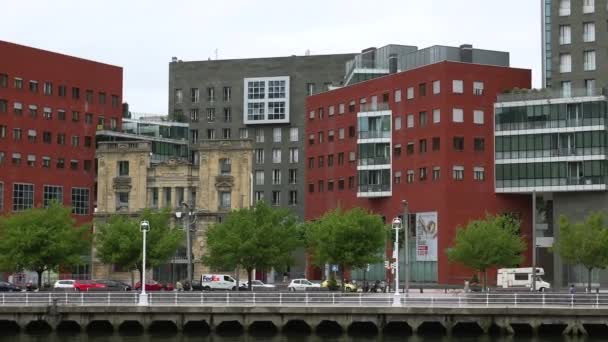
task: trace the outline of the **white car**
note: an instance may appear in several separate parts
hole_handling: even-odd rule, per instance
[[[69,280],[65,279],[67,280],[59,280],[54,283],[54,288],[57,289],[73,289],[74,287],[75,280]]]
[[[276,286],[272,284],[266,284],[259,280],[253,280],[251,281],[252,285],[252,289],[261,288],[265,288],[269,289],[271,288],[275,288]],[[244,282],[240,282],[240,287],[243,288],[248,288],[248,282],[246,281],[242,281]]]
[[[295,279],[291,280],[291,282],[288,287],[288,290],[293,292],[298,291],[306,291],[307,288],[319,288],[322,286],[321,285],[317,283],[313,283],[306,279],[302,278],[303,279]]]

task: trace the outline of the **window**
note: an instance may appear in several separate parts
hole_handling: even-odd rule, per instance
[[[177,104],[181,104],[183,101],[183,93],[182,89],[175,89],[174,92],[174,102]]]
[[[299,161],[299,149],[297,148],[289,148],[289,157],[290,163],[298,163]]]
[[[64,158],[58,158],[57,161],[56,168],[61,169],[63,169],[65,165],[65,161]]]
[[[28,209],[33,208],[34,200],[34,184],[18,183],[13,183],[13,193],[12,197],[13,207],[13,211],[22,211]]]
[[[473,120],[474,124],[484,124],[484,112],[481,110],[474,110],[473,112],[474,116]]]
[[[332,167],[334,163],[334,156],[335,155],[331,154],[327,156],[327,165],[328,167]]]
[[[595,0],[583,0],[583,14],[592,13],[595,11]]]
[[[414,126],[414,115],[412,114],[408,114],[407,117],[407,128],[413,128]]]
[[[323,143],[323,139],[324,135],[323,132],[318,132],[318,137],[319,143]]]
[[[565,54],[560,54],[560,73],[564,73],[571,72],[571,55],[568,53],[563,53]]]
[[[349,102],[349,113],[354,113],[355,111],[355,101],[353,100]]]
[[[279,169],[273,169],[272,174],[272,184],[275,185],[281,185],[281,170]]]
[[[434,109],[433,112],[433,123],[440,123],[441,117],[440,109]]]
[[[459,108],[453,108],[453,122],[460,123],[464,122],[463,117],[463,109]]]
[[[474,82],[473,83],[473,94],[477,96],[479,96],[483,95],[484,85],[484,83],[480,81],[476,81]]]
[[[339,108],[338,113],[340,114],[344,114],[345,110],[345,106],[342,102],[340,105],[339,103]]]
[[[98,95],[98,103],[102,105],[105,105],[106,103],[106,93],[104,92],[99,92]]]
[[[207,138],[208,140],[212,140],[216,139],[216,130],[214,129],[207,129]]]
[[[0,165],[4,164],[5,158],[5,152],[1,151],[0,152]],[[1,191],[0,193],[1,195]]]
[[[319,156],[318,159],[318,163],[317,161],[318,168],[322,168],[324,165],[324,156]]]
[[[453,80],[452,83],[452,92],[455,93],[461,93],[465,92],[462,90],[464,89],[463,82],[462,80]]]
[[[407,174],[406,181],[408,183],[412,183],[414,182],[415,174],[414,170],[407,170]]]
[[[288,204],[291,205],[297,205],[297,191],[293,190],[289,191],[289,199]]]
[[[264,185],[264,171],[262,170],[256,170],[255,173],[256,185]]]
[[[8,101],[6,100],[0,99],[0,113],[7,113],[8,109]]]
[[[419,168],[419,178],[422,182],[423,181],[427,179],[427,168],[425,167],[421,167],[423,168]]]
[[[206,118],[208,122],[214,122],[215,120],[215,108],[206,108]]]
[[[79,120],[79,112],[77,111],[73,111],[72,114],[72,121],[74,122],[78,122]]]
[[[595,94],[596,87],[596,83],[595,79],[586,79],[585,82],[585,91],[587,96],[591,96]]]
[[[231,87],[223,87],[223,101],[225,102],[229,102],[231,99]]]
[[[197,143],[199,134],[199,131],[195,129],[191,129],[190,132],[190,142],[193,144]],[[215,138],[215,131],[213,131],[213,138]]]
[[[395,145],[394,146],[394,157],[396,157],[397,158],[401,156],[401,144],[397,144]]]
[[[426,83],[422,83],[418,85],[419,92],[419,96],[426,96]]]
[[[571,82],[569,81],[562,81],[561,84],[562,92],[562,96],[566,97],[570,97],[571,95]]]
[[[334,184],[333,180],[328,180],[327,185],[328,185],[327,187],[327,191],[329,192],[333,192],[334,188]]]
[[[396,116],[394,120],[394,124],[395,130],[400,130],[401,128],[401,118],[400,116]]]
[[[52,118],[52,109],[48,107],[44,107],[43,112],[43,118],[49,120],[53,119]]]
[[[77,136],[72,136],[71,141],[71,145],[75,147],[78,147],[79,145],[79,137]]]
[[[273,142],[277,142],[280,143],[282,139],[282,132],[280,127],[277,127],[273,128]]]
[[[419,126],[422,127],[426,126],[428,121],[427,116],[427,112],[425,111],[419,113]]]
[[[322,107],[318,108],[319,118],[319,119],[323,119],[324,115],[324,110]]]
[[[485,177],[484,172],[484,168],[482,167],[474,167],[473,170],[473,179],[477,181],[483,181]]]
[[[314,134],[310,134],[309,137],[309,145],[314,145],[315,136]]]
[[[263,128],[257,128],[255,132],[255,139],[257,143],[263,143],[265,139],[264,136],[265,136]]]
[[[348,181],[348,186],[350,190],[354,190],[355,188],[355,177],[353,176],[349,176]]]
[[[255,159],[257,164],[263,164],[264,162],[264,149],[255,149]]]
[[[559,3],[559,16],[569,16],[571,13],[571,7],[570,0],[560,0]]]
[[[38,91],[38,82],[33,80],[30,80],[29,83],[29,88],[32,93],[37,93]]]
[[[52,91],[53,87],[51,82],[45,82],[43,86],[43,91],[44,95],[52,95]]]
[[[36,141],[37,134],[36,130],[30,129],[28,131],[28,141],[31,143],[35,143]]]
[[[345,153],[341,152],[339,153],[338,154],[338,165],[340,166],[344,164],[344,154]]]
[[[354,138],[355,136],[355,126],[349,126],[349,138]]]
[[[433,94],[440,94],[440,90],[441,86],[440,85],[440,81],[438,80],[436,80],[432,82],[433,88]]]
[[[191,89],[190,95],[191,93],[191,102],[196,103],[200,102],[199,101],[200,92],[198,88],[191,88],[190,91]]]
[[[220,191],[219,194],[220,205],[220,209],[226,210],[231,208],[231,192],[227,191]]]
[[[32,118],[36,118],[37,116],[37,106],[35,105],[29,105],[29,116]]]
[[[263,200],[264,198],[264,192],[262,191],[256,191],[255,194],[255,201],[256,203]]]
[[[92,166],[92,161],[90,160],[84,160],[84,167],[83,167],[85,171],[90,171]]]
[[[76,160],[72,159],[71,161],[70,159],[70,169],[73,170],[77,170],[78,168],[78,160]]]
[[[111,100],[113,109],[114,108],[118,108],[119,104],[119,97],[116,95],[111,95]]]
[[[464,178],[464,167],[462,166],[453,166],[453,179],[456,180],[463,180]]]
[[[117,211],[122,210],[128,210],[129,206],[129,193],[127,192],[119,192],[117,193],[116,194],[116,209]]]
[[[332,106],[329,106],[329,108],[328,112],[329,116],[333,116],[335,113],[335,108],[332,104]]]
[[[259,122],[289,122],[289,77],[285,77],[246,78],[245,81],[246,91],[244,95],[244,106],[247,110],[244,120],[244,124]]]
[[[246,128],[239,128],[239,138],[242,139],[248,139],[248,129]]]
[[[279,191],[272,191],[272,205],[275,206],[280,206],[281,202],[281,192]]]
[[[298,127],[291,127],[290,130],[290,141],[293,142],[297,142],[299,138],[299,131]]]
[[[281,163],[281,149],[278,149],[276,148],[272,150],[273,158],[273,163]]]
[[[394,174],[394,183],[396,184],[400,184],[401,182],[401,175],[402,175],[401,171],[395,171]]]
[[[14,87],[17,89],[23,89],[23,80],[21,78],[17,78],[17,76],[14,80]]]
[[[406,151],[407,155],[412,155],[414,152],[414,143],[411,143],[411,142],[407,144]]]
[[[93,103],[93,96],[94,98],[93,91],[91,90],[86,90],[85,95],[85,101],[88,103]]]
[[[433,137],[432,140],[432,150],[435,151],[439,151],[440,149],[440,137]]]
[[[569,25],[560,25],[559,28],[559,43],[560,45],[564,45],[571,44],[571,26]]]
[[[464,151],[464,137],[454,137],[453,140],[453,147],[455,151]]]
[[[399,89],[394,91],[394,100],[396,103],[401,102],[401,90]]]
[[[596,55],[595,50],[587,50],[589,51],[584,51],[583,60],[584,58],[584,70],[587,71],[592,71],[596,69]]]
[[[13,131],[13,140],[18,141],[20,141],[22,136],[22,132],[20,128],[14,128]]]
[[[419,142],[419,152],[421,153],[425,153],[427,150],[427,143],[426,139],[420,139]]]
[[[215,100],[215,91],[214,87],[208,87],[207,90],[207,101],[210,102],[214,102]]]
[[[223,110],[223,116],[224,122],[231,122],[232,120],[231,112],[231,108],[229,107],[224,107]]]
[[[14,102],[13,104],[14,112],[15,115],[21,116],[23,112],[21,111],[23,110],[22,103],[18,102]]]
[[[356,153],[354,151],[350,151],[352,152],[349,152],[349,162],[354,162],[356,159]]]
[[[289,169],[288,174],[288,180],[289,184],[297,184],[297,169]]]
[[[474,138],[474,151],[479,152],[483,152],[485,148],[485,139],[480,137],[476,137],[478,138]]]
[[[194,108],[190,109],[190,121],[193,122],[198,122],[199,120],[199,109],[197,108]]]
[[[406,97],[409,101],[409,99],[413,99],[414,97],[414,88],[412,87],[408,87],[406,90]]]
[[[435,181],[439,180],[440,178],[440,167],[433,167],[432,180]]]
[[[6,138],[7,134],[7,126],[5,125],[0,125],[0,138]]]
[[[45,156],[43,157],[42,158],[42,167],[45,168],[50,168],[51,166],[51,161],[50,157]]]
[[[43,206],[47,208],[52,201],[56,201],[57,203],[62,204],[63,202],[63,187],[61,186],[44,185],[43,188]]]
[[[75,87],[72,87],[72,98],[75,99],[79,99],[80,95],[79,97],[80,92],[79,94],[79,88]]]
[[[1,73],[0,76],[0,88],[7,88],[8,86],[8,75],[3,73]]]
[[[315,158],[312,157],[308,158],[308,167],[311,169],[315,168],[314,167],[314,159]]]
[[[220,174],[223,175],[230,175],[231,173],[231,159],[227,158],[220,158],[219,160],[220,170]]]
[[[229,128],[223,128],[222,131],[222,135],[223,139],[231,139],[231,129]]]
[[[12,164],[17,166],[20,165],[21,165],[21,154],[19,153],[13,153],[12,156]]]

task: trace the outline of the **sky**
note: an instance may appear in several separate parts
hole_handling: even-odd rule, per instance
[[[393,1],[325,0],[290,1],[286,0],[108,0],[95,1],[79,0],[20,0],[3,2],[0,26],[0,39],[16,43],[102,62],[123,67],[123,101],[128,102],[133,112],[166,114],[168,106],[168,65],[174,55],[183,61],[214,59],[222,59],[304,55],[307,50],[312,54],[355,53],[369,47],[379,47],[389,44],[415,45],[421,48],[433,45],[457,46],[467,43],[479,48],[510,52],[511,66],[533,70],[533,86],[541,87],[541,28],[540,3],[536,0],[397,0]]]

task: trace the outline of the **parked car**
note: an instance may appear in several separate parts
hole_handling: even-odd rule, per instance
[[[14,284],[8,282],[0,281],[0,292],[21,292],[21,288],[18,286]]]
[[[202,291],[203,289],[203,287],[200,281],[201,280],[197,280],[193,279],[191,285],[191,291]],[[186,285],[188,281],[186,280],[182,280],[181,283],[183,284],[184,288],[185,291],[186,289]]]
[[[322,286],[321,285],[317,283],[313,283],[306,279],[302,278],[300,279],[292,279],[290,284],[288,286],[288,290],[293,292],[298,291],[306,291],[307,288],[319,288]]]
[[[272,289],[276,288],[276,286],[272,284],[266,284],[263,282],[259,280],[253,280],[251,281],[252,285],[252,290],[261,289],[259,288],[268,289]],[[243,281],[241,282],[240,283],[240,288],[248,290],[249,286],[248,285],[248,281]]]
[[[357,285],[354,284],[350,282],[346,282],[346,283],[344,286],[344,291],[349,292],[356,292],[358,288]],[[328,287],[329,283],[329,280],[325,280],[321,283],[321,287]],[[336,287],[337,289],[341,289],[342,285],[340,280],[336,280]]]
[[[83,292],[94,291],[98,291],[105,290],[105,285],[100,283],[98,283],[92,280],[76,280],[73,284],[73,288],[77,291]]]
[[[201,283],[203,290],[207,291],[212,290],[237,290],[237,282],[232,276],[224,274],[203,274],[201,277]]]
[[[162,284],[156,281],[152,280],[147,280],[146,283],[145,290],[148,291],[173,291],[174,288],[173,288],[172,284]],[[141,289],[141,282],[137,282],[135,285],[135,290],[140,291]]]
[[[53,288],[56,289],[74,289],[74,286],[75,280],[67,279],[63,279],[65,280],[57,280],[54,284]]]
[[[100,280],[95,280],[96,283],[105,285],[104,291],[131,291],[131,286],[123,282],[115,280],[102,279]]]

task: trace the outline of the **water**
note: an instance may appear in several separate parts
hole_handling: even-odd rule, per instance
[[[92,335],[84,333],[70,334],[53,333],[47,334],[22,334],[8,335],[0,333],[0,342],[205,342],[209,341],[220,342],[241,342],[245,341],[252,342],[343,342],[367,342],[378,341],[395,342],[399,341],[416,342],[543,342],[593,342],[606,341],[606,338],[577,337],[566,336],[546,337],[522,337],[510,336],[494,337],[488,336],[466,337],[426,336],[389,336],[385,335],[369,336],[354,336],[345,334],[338,336],[300,335],[292,335],[288,336],[280,334],[266,336],[245,334],[235,335],[203,335],[174,334],[168,335],[146,334],[131,336],[118,334],[102,335]]]

